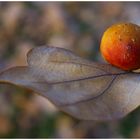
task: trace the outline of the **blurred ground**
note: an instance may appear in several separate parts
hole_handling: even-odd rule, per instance
[[[26,53],[32,48],[38,46],[47,44],[72,50],[72,51],[81,56],[96,61],[103,61],[99,53],[100,39],[105,29],[112,24],[117,22],[126,21],[132,22],[140,25],[140,2],[56,2],[2,2],[0,4],[0,70],[13,66],[26,64]],[[51,104],[48,100],[33,93],[31,91],[14,86],[1,84],[0,87],[0,138],[140,138],[140,108],[137,109],[122,120],[107,122],[85,121],[76,120],[76,119],[61,112]]]

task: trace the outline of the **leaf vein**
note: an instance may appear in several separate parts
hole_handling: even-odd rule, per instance
[[[113,79],[111,80],[109,84],[102,93],[94,97],[92,97],[85,99],[81,100],[71,103],[61,104],[60,107],[67,106],[74,105],[84,102],[90,101],[96,99],[105,94],[107,90],[109,90],[111,86],[118,76],[119,75],[114,75]]]

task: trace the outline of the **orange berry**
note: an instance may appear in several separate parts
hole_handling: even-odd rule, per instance
[[[110,27],[104,32],[101,42],[100,50],[103,57],[111,64],[120,68],[124,70],[134,70],[140,68],[140,27],[137,25],[130,23],[118,23],[120,24],[116,24]]]

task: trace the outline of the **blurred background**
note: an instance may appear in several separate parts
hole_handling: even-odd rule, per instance
[[[100,55],[99,50],[101,37],[106,28],[114,23],[126,21],[140,25],[140,2],[1,2],[0,5],[0,71],[6,68],[19,65],[26,65],[26,54],[31,48],[46,44],[49,45],[68,49],[85,58],[95,61],[103,62],[104,61]],[[62,112],[61,112],[46,99],[26,89],[10,85],[0,84],[0,138],[140,138],[140,108],[138,108],[127,116],[121,120],[107,122],[85,121],[78,120]]]

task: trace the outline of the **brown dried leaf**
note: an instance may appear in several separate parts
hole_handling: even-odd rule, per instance
[[[107,64],[102,64],[91,62],[75,55],[71,52],[67,50],[59,48],[42,46],[42,47],[35,48],[30,51],[27,56],[28,66],[19,67],[15,67],[7,70],[0,74],[0,82],[6,82],[25,87],[33,90],[37,92],[41,95],[47,98],[63,111],[68,113],[77,118],[87,120],[108,120],[120,118],[124,116],[139,106],[140,102],[140,88],[139,84],[140,80],[140,75],[137,73],[123,71],[112,66]]]

